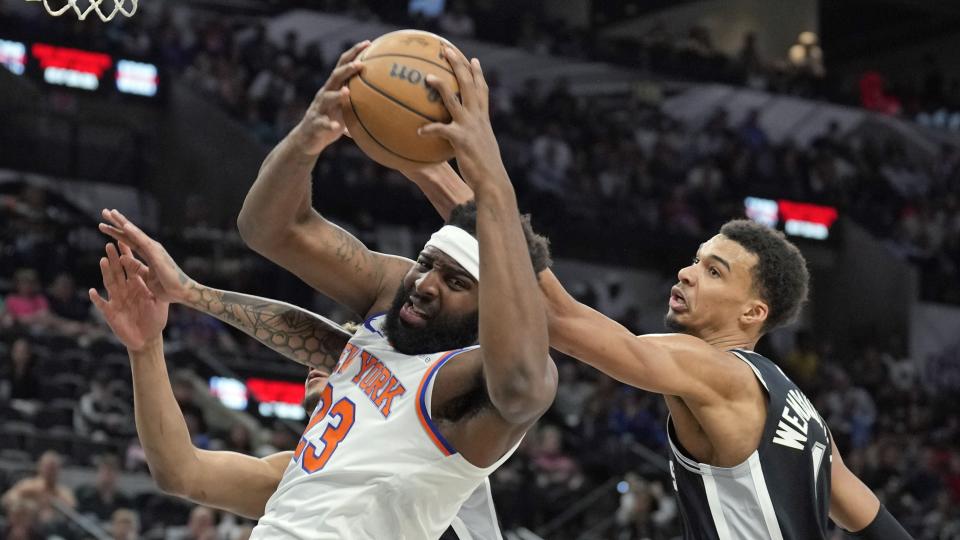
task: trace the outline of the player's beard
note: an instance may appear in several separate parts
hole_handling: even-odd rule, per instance
[[[312,415],[321,398],[322,390],[315,390],[306,392],[301,404],[308,417]]]
[[[427,320],[423,327],[408,327],[399,316],[399,312],[412,293],[412,288],[407,289],[401,284],[396,294],[391,307],[387,314],[384,328],[386,336],[397,351],[409,355],[436,353],[459,349],[475,344],[478,338],[479,311],[461,316],[454,316],[439,314]]]
[[[664,324],[667,329],[673,332],[680,333],[689,334],[690,332],[688,327],[679,321],[677,319],[676,315],[669,311],[664,318]]]

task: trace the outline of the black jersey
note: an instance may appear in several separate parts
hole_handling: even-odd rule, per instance
[[[734,350],[734,354],[748,364],[766,390],[768,397],[767,416],[759,446],[743,463],[729,468],[710,466],[692,460],[678,442],[672,421],[668,417],[668,433],[671,449],[670,466],[684,526],[684,538],[691,540],[814,540],[827,538],[832,452],[830,437],[826,425],[809,400],[787,376],[770,360],[752,351]]]

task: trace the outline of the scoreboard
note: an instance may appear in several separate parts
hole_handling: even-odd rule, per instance
[[[123,58],[106,53],[79,49],[42,42],[25,42],[0,38],[0,64],[15,75],[28,77],[52,86],[64,87],[94,93],[116,93],[144,98],[157,98],[162,89],[160,71],[157,65],[137,59]]]
[[[787,235],[817,240],[829,240],[834,225],[839,216],[838,210],[833,207],[781,199],[775,200],[756,197],[748,197],[744,200],[745,214],[752,220],[773,228],[782,229]]]

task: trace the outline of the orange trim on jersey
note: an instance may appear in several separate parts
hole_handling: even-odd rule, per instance
[[[456,450],[448,443],[434,424],[426,406],[425,393],[430,381],[442,365],[448,360],[454,356],[464,351],[464,348],[459,350],[447,352],[433,363],[424,375],[418,388],[417,395],[417,412],[418,418],[425,432],[431,440],[446,457],[455,454]]]

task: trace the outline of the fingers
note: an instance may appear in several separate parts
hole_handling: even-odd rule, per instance
[[[472,73],[477,90],[478,105],[480,105],[485,112],[489,109],[489,89],[482,70],[479,59],[473,58],[470,63]]]
[[[477,102],[477,98],[475,85],[469,63],[464,55],[455,49],[449,46],[444,46],[443,51],[444,57],[451,66],[459,84],[461,99],[464,107],[473,107]]]
[[[363,63],[359,61],[354,61],[347,64],[342,65],[334,69],[324,86],[324,89],[337,89],[343,86],[351,77],[363,70]]]
[[[99,230],[121,243],[128,245],[142,256],[147,257],[146,251],[152,239],[125,217],[122,213],[115,209],[111,210],[103,209],[101,213],[103,218],[111,223],[102,223],[97,226]]]
[[[119,297],[121,284],[116,281],[113,273],[110,268],[108,259],[105,257],[101,257],[99,261],[99,265],[104,286],[110,300],[115,300]]]
[[[149,273],[149,268],[140,261],[134,258],[132,254],[123,254],[120,258],[120,262],[129,280],[133,276],[142,276]]]
[[[105,223],[99,223],[98,226],[98,230],[103,233],[111,237],[118,242],[123,241],[127,239],[124,231],[113,226]]]
[[[138,294],[151,300],[156,300],[156,296],[148,287],[143,279],[140,275],[135,275],[129,281],[132,287],[132,293],[136,299]]]
[[[418,135],[423,136],[434,136],[443,138],[451,141],[455,135],[455,131],[450,124],[440,123],[431,123],[418,128]]]
[[[363,41],[359,42],[340,55],[337,65],[338,66],[344,65],[352,61],[359,56],[360,53],[369,46],[371,42],[368,39]]]
[[[123,228],[127,223],[131,223],[121,212],[115,209],[110,210],[104,210],[104,212],[107,212],[112,221],[116,223],[119,228]]]
[[[108,309],[109,309],[108,302],[103,298],[100,295],[93,287],[88,290],[88,295],[91,301],[98,310],[105,315]]]
[[[451,116],[455,121],[460,118],[464,105],[459,100],[448,82],[432,74],[427,74],[425,82],[437,91]]]
[[[125,281],[126,277],[119,259],[119,253],[115,245],[109,242],[106,246],[107,259],[109,263],[109,267],[113,275],[113,277],[116,283],[122,283]]]
[[[349,98],[350,92],[348,87],[344,86],[345,87],[340,88],[338,97],[339,103],[342,110],[352,106]]]

